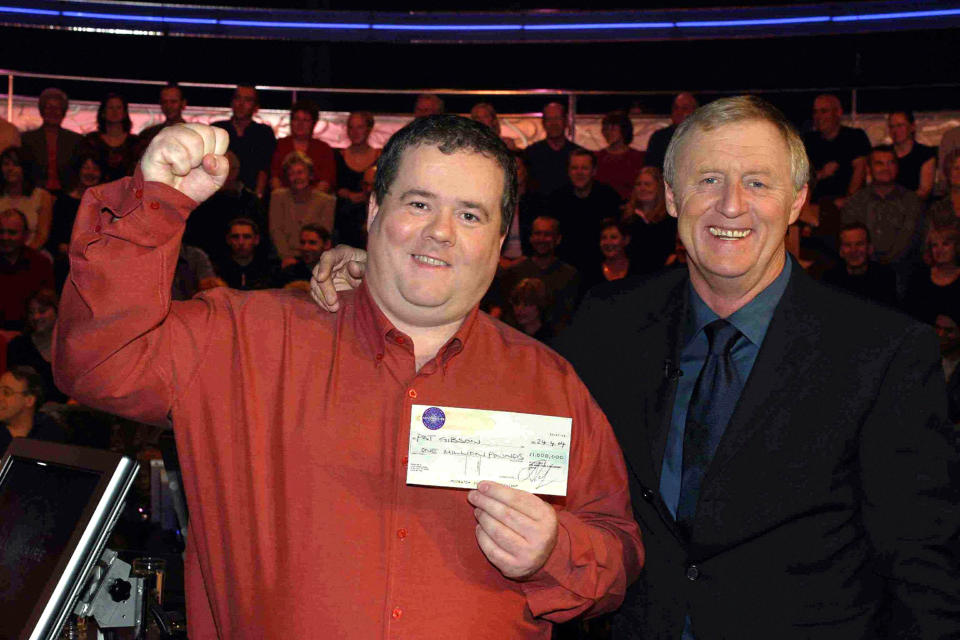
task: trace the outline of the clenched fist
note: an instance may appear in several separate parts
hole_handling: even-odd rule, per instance
[[[229,138],[226,130],[206,125],[189,123],[175,125],[162,130],[152,141],[141,159],[141,169],[145,180],[163,183],[174,188],[200,204],[212,195],[224,184],[230,166],[224,155],[228,148]]]

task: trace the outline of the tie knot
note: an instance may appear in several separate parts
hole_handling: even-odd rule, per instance
[[[708,324],[704,329],[709,345],[709,353],[712,355],[729,355],[734,345],[741,334],[737,328],[727,321],[723,319],[718,319]]]

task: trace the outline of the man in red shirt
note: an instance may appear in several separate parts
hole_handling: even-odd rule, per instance
[[[227,174],[226,136],[218,129],[193,124],[173,126],[157,135],[135,176],[94,190],[81,205],[71,252],[72,277],[62,297],[54,360],[58,384],[83,402],[152,424],[171,422],[176,430],[191,517],[186,569],[190,638],[430,638],[468,636],[472,639],[550,638],[552,623],[615,609],[643,563],[643,547],[631,514],[624,461],[606,420],[567,362],[545,347],[478,312],[478,304],[492,277],[518,195],[511,153],[488,128],[463,118],[442,115],[419,119],[394,136],[383,152],[369,210],[370,252],[366,281],[356,292],[342,295],[338,315],[318,311],[302,292],[211,290],[190,301],[169,302],[172,267],[188,211],[217,190]],[[567,495],[549,500],[487,480],[471,491],[405,484],[412,407],[416,404],[492,410],[572,418]]]

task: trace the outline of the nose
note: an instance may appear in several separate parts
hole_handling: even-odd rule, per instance
[[[452,245],[455,237],[454,228],[454,212],[449,209],[439,209],[430,219],[424,229],[424,235],[428,238],[442,244],[448,244]]]
[[[727,217],[735,217],[745,213],[746,207],[746,199],[743,186],[739,181],[729,181],[725,186],[721,200],[719,204],[720,211]]]

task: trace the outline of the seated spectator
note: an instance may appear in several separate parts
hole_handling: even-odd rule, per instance
[[[164,128],[185,122],[182,114],[187,105],[187,102],[180,87],[175,83],[170,83],[161,89],[159,102],[162,114],[165,118],[164,122],[153,125],[142,130],[139,134],[141,149],[141,155],[154,137]]]
[[[655,167],[647,166],[642,169],[637,177],[622,219],[631,240],[628,250],[628,254],[631,260],[631,271],[636,274],[649,273],[664,268],[667,257],[674,251],[677,232],[677,219],[668,215],[665,204],[665,189],[661,171]]]
[[[314,169],[313,164],[309,157],[294,150],[284,159],[282,167],[287,176],[289,187],[278,189],[271,196],[269,216],[270,234],[281,260],[281,266],[288,266],[296,262],[301,227],[305,224],[314,223],[331,230],[334,224],[336,199],[330,195],[311,188],[311,181]]]
[[[102,171],[98,155],[91,153],[80,153],[75,158],[73,164],[77,179],[71,189],[61,194],[54,202],[51,229],[46,245],[46,249],[53,259],[57,288],[57,292],[61,290],[69,269],[68,252],[69,244],[74,224],[82,197],[86,190],[101,183]]]
[[[17,366],[0,375],[0,457],[4,454],[14,438],[24,437],[52,442],[67,442],[66,433],[53,418],[46,414],[38,411],[44,401],[42,378],[31,368],[26,366]]]
[[[282,165],[291,152],[296,151],[310,158],[314,167],[310,184],[314,189],[327,193],[334,193],[337,182],[337,168],[333,149],[325,142],[313,137],[313,133],[319,119],[319,109],[314,103],[307,101],[297,101],[290,109],[290,126],[291,136],[278,139],[271,163],[271,189],[275,190],[284,187],[289,187],[289,181]]]
[[[28,300],[39,290],[54,287],[54,279],[52,263],[48,257],[36,250],[26,246],[27,224],[25,214],[15,209],[0,210],[0,330],[22,331],[24,327],[25,313]]]
[[[945,156],[944,172],[946,176],[946,194],[931,205],[927,213],[928,224],[937,227],[953,226],[960,229],[960,147]]]
[[[429,94],[425,93],[417,96],[413,112],[414,118],[420,118],[432,115],[441,114],[445,112],[445,105],[443,100],[438,96],[434,94]]]
[[[960,363],[960,330],[956,318],[960,318],[960,314],[955,311],[948,313],[941,313],[936,316],[934,325],[939,338],[942,365],[947,382],[948,416],[951,422],[955,425],[960,424],[960,371],[958,367]]]
[[[15,337],[8,343],[6,353],[7,367],[28,366],[39,374],[43,382],[43,397],[52,402],[64,403],[69,399],[55,385],[51,364],[51,347],[59,300],[57,294],[52,289],[43,289],[32,295],[27,303],[25,332]]]
[[[880,264],[871,260],[873,249],[868,228],[863,223],[855,222],[843,226],[839,233],[839,253],[842,263],[825,272],[822,278],[824,282],[847,290],[861,296],[889,306],[895,306],[897,301],[896,288],[896,275],[889,266]]]
[[[382,150],[372,147],[369,143],[369,137],[375,125],[374,117],[370,112],[351,112],[347,120],[346,129],[350,144],[336,153],[338,187],[337,192],[337,209],[336,214],[337,228],[330,230],[336,232],[339,242],[359,246],[365,246],[365,229],[368,197],[372,189],[372,181],[366,184],[363,175],[374,168]]]
[[[22,134],[22,145],[25,152],[30,156],[33,172],[32,179],[35,185],[42,187],[52,194],[57,196],[62,190],[70,187],[73,179],[71,173],[71,160],[76,149],[83,139],[82,134],[61,127],[69,106],[67,95],[57,88],[48,88],[41,92],[38,101],[38,108],[43,122],[40,128]]]
[[[627,248],[632,240],[625,225],[616,219],[608,218],[603,221],[600,227],[599,247],[603,258],[602,262],[592,270],[583,274],[583,293],[600,283],[622,279],[635,273],[632,267],[632,261],[627,253]]]
[[[640,170],[644,165],[644,153],[630,147],[634,136],[633,125],[628,115],[622,111],[614,111],[605,115],[602,121],[602,134],[608,144],[606,148],[601,150],[596,154],[597,164],[596,179],[614,188],[623,201],[629,199]]]
[[[295,287],[308,291],[313,269],[323,253],[331,247],[331,234],[327,229],[317,224],[307,223],[301,229],[299,250],[296,262],[285,267],[280,271],[279,284],[285,287]]]
[[[242,290],[266,289],[276,286],[276,269],[264,252],[257,250],[261,243],[260,227],[254,220],[243,218],[236,218],[229,223],[226,241],[230,253],[220,261],[214,263],[217,275],[231,288]]]
[[[546,135],[545,139],[530,145],[523,151],[530,179],[528,188],[530,192],[544,198],[548,198],[566,185],[568,177],[568,166],[571,153],[575,150],[584,150],[579,146],[567,139],[568,117],[566,106],[562,103],[552,102],[543,107],[542,124]]]
[[[866,173],[866,156],[870,154],[871,145],[865,132],[861,129],[843,126],[841,122],[843,112],[840,100],[835,95],[826,94],[816,97],[813,107],[813,118],[815,130],[804,134],[803,139],[810,161],[813,178],[813,189],[810,202],[823,205],[823,200],[828,200],[839,208],[843,206],[845,198],[859,191],[864,184]]]
[[[512,311],[513,326],[528,335],[544,343],[549,343],[554,336],[553,328],[543,319],[547,306],[547,300],[545,286],[543,282],[537,278],[524,278],[517,283],[510,293],[509,299]]]
[[[515,151],[518,149],[516,142],[513,138],[501,135],[501,127],[495,107],[488,103],[482,102],[474,105],[471,109],[470,114],[470,118],[488,127],[497,134],[510,150]]]
[[[888,128],[898,160],[897,183],[915,192],[921,200],[927,200],[932,193],[936,172],[937,152],[935,148],[917,142],[915,138],[916,129],[913,111],[899,111],[890,113],[888,117]]]
[[[953,314],[960,310],[960,255],[958,255],[958,242],[960,242],[960,231],[950,227],[940,229],[932,228],[927,232],[925,252],[928,256],[929,268],[917,272],[909,284],[902,304],[906,311],[925,323],[932,324],[939,313],[948,311]]]
[[[16,126],[0,116],[0,153],[10,147],[21,147],[21,142],[20,133]]]
[[[100,104],[97,114],[97,130],[85,135],[82,146],[82,153],[92,152],[98,156],[103,172],[103,182],[111,182],[126,176],[132,175],[141,151],[139,137],[131,133],[132,123],[128,111],[128,103],[124,97],[111,93]]]
[[[564,231],[564,239],[559,248],[559,256],[582,273],[592,272],[600,260],[597,242],[600,231],[600,223],[606,218],[620,216],[620,198],[612,187],[595,181],[596,164],[594,155],[589,151],[577,148],[570,153],[567,185],[555,193],[550,199],[547,210],[558,218]]]
[[[889,147],[876,147],[869,155],[869,167],[872,183],[847,199],[842,211],[842,223],[860,222],[868,228],[874,249],[874,259],[878,262],[892,266],[897,274],[898,295],[902,295],[916,265],[920,263],[923,232],[923,204],[915,193],[896,183],[897,161],[894,151]]]
[[[256,194],[261,200],[267,195],[268,175],[277,140],[270,125],[254,122],[253,117],[259,109],[259,100],[256,88],[252,85],[238,85],[233,95],[231,106],[233,114],[231,119],[211,123],[227,131],[230,139],[229,150],[233,151],[239,159],[240,172],[239,179],[241,183]]]
[[[35,186],[28,157],[17,147],[12,147],[0,153],[0,211],[15,209],[22,212],[26,218],[28,226],[26,245],[34,249],[41,249],[49,237],[52,217],[53,197],[49,192],[42,188]]]
[[[188,300],[201,291],[219,286],[226,286],[226,283],[217,276],[210,260],[206,253],[197,247],[181,244],[172,285],[171,296],[173,300]]]
[[[697,99],[690,92],[682,92],[675,97],[672,103],[670,116],[671,124],[654,132],[650,137],[647,144],[645,156],[645,164],[658,169],[662,172],[666,151],[673,134],[679,125],[687,119],[699,106]]]

